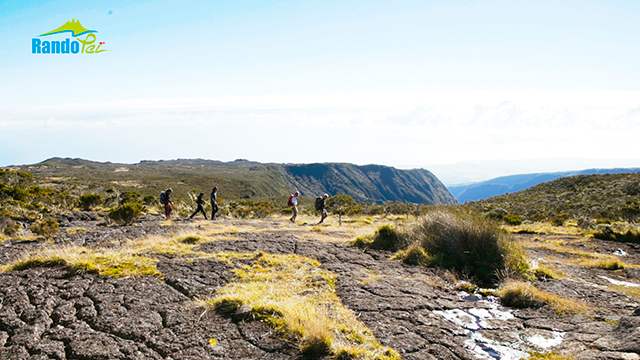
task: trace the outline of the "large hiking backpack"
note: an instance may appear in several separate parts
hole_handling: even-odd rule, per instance
[[[316,197],[315,202],[315,209],[319,211],[323,210],[324,206],[324,198],[322,197]]]
[[[162,205],[166,205],[167,201],[166,200],[166,195],[165,191],[161,191],[160,194],[160,202]]]
[[[295,195],[291,194],[288,199],[287,206],[289,207],[293,207],[294,205],[292,200],[294,196]]]

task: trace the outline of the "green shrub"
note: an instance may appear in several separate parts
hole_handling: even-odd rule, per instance
[[[551,218],[551,221],[552,225],[557,226],[562,226],[569,216],[567,214],[563,214],[561,215],[555,216]]]
[[[59,225],[57,221],[52,218],[48,218],[30,226],[31,231],[36,234],[45,237],[47,240],[55,236],[59,229]]]
[[[145,195],[142,201],[144,205],[154,205],[158,203],[158,200],[156,196],[150,195],[146,195],[146,197]]]
[[[358,205],[354,199],[348,195],[341,194],[330,197],[326,201],[326,210],[335,214],[344,215],[352,213],[357,206]],[[361,211],[359,207],[357,211]]]
[[[11,220],[7,220],[4,224],[2,228],[4,234],[11,237],[15,235],[20,229],[20,225],[15,222]]]
[[[529,267],[523,251],[515,245],[509,234],[502,232],[498,225],[491,221],[471,214],[449,211],[435,211],[426,215],[422,221],[409,231],[408,235],[412,242],[419,244],[431,257],[431,264],[434,265],[468,274],[484,284],[495,284],[498,280],[498,273],[505,270],[520,273],[526,272]]]
[[[139,193],[135,191],[127,191],[129,192],[124,192],[120,194],[120,205],[123,205],[127,203],[139,203],[142,195]]]
[[[109,211],[109,217],[113,220],[120,223],[128,225],[132,223],[142,214],[143,208],[142,204],[136,203],[125,203],[122,205],[114,208]]]
[[[369,245],[370,248],[376,249],[397,251],[408,246],[408,242],[406,241],[406,237],[401,234],[393,225],[388,224],[380,227],[376,232],[373,238],[373,240]]]
[[[606,224],[601,224],[596,226],[596,230],[593,234],[593,237],[597,239],[631,243],[640,243],[640,233],[637,232],[630,229],[625,230],[618,230],[611,226]]]
[[[514,215],[508,214],[510,215],[505,215],[502,219],[504,222],[510,225],[520,225],[522,222],[523,221],[519,215]]]
[[[79,197],[79,206],[84,210],[88,211],[92,209],[94,207],[99,205],[103,203],[103,199],[101,195],[98,194],[86,193]]]

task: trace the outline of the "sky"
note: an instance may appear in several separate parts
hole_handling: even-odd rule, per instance
[[[492,176],[538,171],[541,163],[554,171],[614,165],[640,167],[637,142],[640,127],[640,1],[539,0],[497,1],[375,1],[239,1],[0,1],[0,166],[35,163],[54,156],[127,163],[157,159],[200,158],[230,161],[238,158],[279,163],[344,162],[439,169],[434,173],[450,182],[470,180],[461,175],[470,163],[493,169]],[[93,31],[105,52],[94,54],[31,54],[32,39],[63,40],[71,35],[38,36],[74,19]],[[487,171],[473,180],[489,176]]]

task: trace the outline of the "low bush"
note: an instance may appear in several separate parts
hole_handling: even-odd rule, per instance
[[[31,231],[36,234],[45,237],[47,240],[55,236],[59,229],[59,224],[54,218],[48,218],[30,226]]]
[[[617,229],[612,226],[605,224],[596,225],[596,229],[592,236],[597,239],[631,243],[640,243],[640,233],[631,229]]]
[[[405,235],[404,235],[392,225],[388,224],[380,227],[376,232],[371,243],[367,246],[374,249],[389,250],[396,251],[400,249],[408,247],[408,243]]]
[[[518,225],[522,224],[523,221],[519,215],[512,215],[511,214],[504,216],[502,219],[506,224],[511,225]]]
[[[92,209],[94,207],[99,205],[103,203],[103,199],[101,195],[97,194],[89,193],[85,193],[79,197],[78,202],[79,205],[83,210],[88,211]]]
[[[109,217],[113,220],[120,223],[127,225],[131,224],[142,214],[143,210],[143,206],[138,203],[125,203],[122,205],[114,208],[109,211]]]
[[[2,226],[2,232],[6,235],[11,237],[16,235],[16,233],[20,230],[21,226],[17,223],[11,220],[7,220]],[[1,222],[0,222],[1,225],[3,223]]]
[[[135,191],[127,191],[129,192],[124,192],[120,194],[120,205],[123,205],[127,203],[139,203],[140,199],[142,195],[139,193]]]

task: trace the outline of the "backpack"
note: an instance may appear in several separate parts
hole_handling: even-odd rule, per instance
[[[324,206],[324,198],[322,197],[316,197],[315,202],[315,209],[319,211],[323,210]]]
[[[289,207],[293,207],[294,205],[292,199],[294,196],[295,195],[291,194],[288,199],[287,206]]]
[[[162,205],[166,205],[167,201],[166,200],[166,195],[165,191],[161,191],[160,194],[160,202]]]

